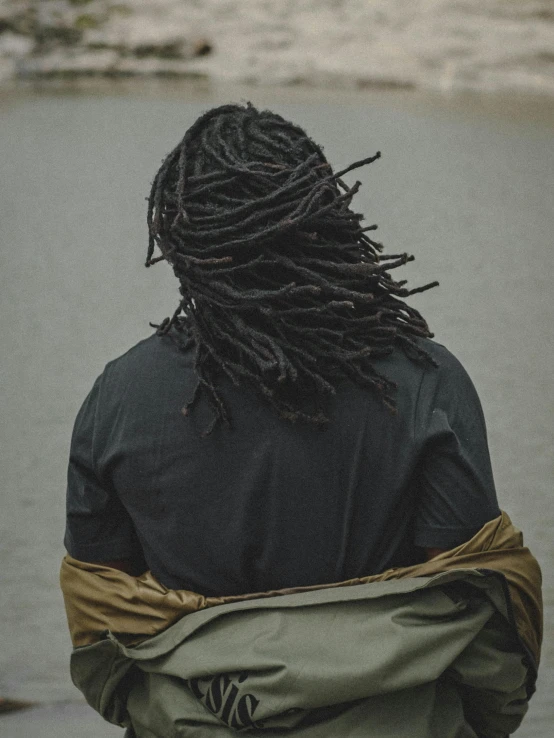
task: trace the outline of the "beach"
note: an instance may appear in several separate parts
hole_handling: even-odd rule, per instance
[[[464,364],[478,389],[486,418],[498,497],[542,565],[545,583],[546,639],[537,692],[518,737],[548,738],[552,735],[554,675],[554,564],[552,487],[552,385],[554,304],[551,297],[554,163],[554,98],[518,94],[364,89],[317,89],[308,87],[242,86],[229,79],[69,81],[26,79],[10,87],[0,99],[2,180],[0,230],[3,242],[0,339],[3,346],[3,422],[1,427],[3,512],[0,522],[0,643],[0,696],[36,702],[37,708],[0,716],[2,738],[63,736],[105,738],[123,734],[120,729],[103,723],[82,701],[67,673],[70,645],[57,577],[63,550],[65,477],[71,426],[80,405],[105,364],[151,332],[149,321],[158,322],[173,311],[178,288],[169,268],[143,269],[147,243],[145,197],[161,159],[202,111],[219,103],[249,99],[305,126],[339,168],[381,150],[383,159],[358,175],[364,184],[354,204],[379,226],[378,234],[389,253],[412,252],[417,260],[402,270],[413,286],[438,279],[441,288],[411,298],[437,336]]]

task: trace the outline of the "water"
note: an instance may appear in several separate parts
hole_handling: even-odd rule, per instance
[[[554,95],[554,8],[552,0],[349,0],[157,0],[130,2],[52,0],[42,3],[27,0],[3,1],[5,16],[16,18],[14,28],[25,28],[33,23],[21,21],[23,11],[34,8],[44,33],[51,41],[38,56],[30,37],[9,32],[0,36],[0,78],[17,70],[20,74],[74,71],[82,73],[150,73],[205,74],[214,79],[262,83],[290,83],[399,86],[441,90],[529,90]],[[52,40],[54,31],[60,36],[60,26],[71,36],[83,37],[76,43],[56,45]],[[206,39],[212,50],[206,57],[189,58]]]
[[[1,217],[0,340],[2,347],[2,460],[0,683],[1,696],[44,701],[70,701],[79,699],[66,671],[69,647],[57,574],[63,547],[65,470],[71,426],[79,405],[105,363],[148,333],[148,320],[158,320],[172,311],[177,293],[170,271],[161,265],[148,271],[142,267],[146,250],[145,195],[162,158],[202,110],[220,102],[249,97],[301,123],[322,144],[332,162],[341,166],[381,149],[384,158],[361,174],[365,183],[358,200],[359,208],[380,224],[380,236],[392,251],[413,251],[419,259],[404,272],[414,284],[438,278],[442,287],[414,298],[438,336],[465,364],[479,391],[487,418],[492,458],[501,504],[525,532],[526,540],[543,565],[547,621],[545,651],[538,691],[521,734],[522,738],[545,738],[552,734],[554,674],[553,627],[554,569],[552,482],[552,386],[554,305],[551,299],[554,161],[552,104],[467,96],[447,101],[406,94],[315,95],[297,91],[177,86],[170,87],[132,86],[113,91],[30,90],[5,96],[0,102]],[[3,719],[12,736],[33,737],[41,722],[22,715]]]

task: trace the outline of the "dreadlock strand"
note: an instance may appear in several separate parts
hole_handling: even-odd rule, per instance
[[[183,349],[194,347],[194,368],[199,380],[192,397],[182,410],[187,415],[204,393],[214,416],[204,434],[212,434],[219,422],[230,424],[229,413],[219,387],[219,377],[224,374],[235,386],[244,383],[255,389],[282,420],[306,422],[322,428],[328,421],[323,400],[335,393],[337,381],[349,380],[375,393],[392,412],[396,386],[375,368],[373,361],[400,348],[409,359],[433,366],[435,362],[420,340],[433,336],[421,315],[401,299],[433,288],[436,281],[409,290],[405,280],[395,281],[389,272],[413,260],[408,254],[381,255],[383,245],[367,236],[377,225],[361,226],[364,216],[350,209],[361,182],[347,185],[342,176],[380,159],[380,151],[334,173],[321,148],[299,127],[268,111],[259,111],[249,104],[220,106],[202,114],[163,162],[151,185],[147,211],[148,237],[147,266],[168,259],[180,283],[181,300],[173,315],[155,327],[160,335],[166,335]],[[162,256],[153,256],[157,246]]]

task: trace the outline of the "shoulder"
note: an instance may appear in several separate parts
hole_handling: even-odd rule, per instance
[[[451,416],[465,415],[469,413],[482,417],[482,410],[480,400],[474,384],[467,370],[460,360],[446,346],[431,340],[427,339],[420,342],[420,346],[431,356],[437,366],[426,368],[422,377],[419,394],[419,413],[425,414],[440,409],[446,411]]]
[[[423,350],[427,352],[430,356],[437,364],[438,374],[442,374],[446,375],[450,373],[467,373],[459,359],[444,345],[436,341],[429,339],[418,339],[417,343]]]
[[[140,341],[118,356],[108,362],[96,380],[87,400],[89,405],[94,401],[96,415],[105,418],[111,418],[123,408],[129,409],[134,408],[133,412],[138,412],[147,405],[154,405],[160,402],[177,387],[186,388],[192,380],[194,361],[194,351],[182,351],[168,336],[159,336],[154,334]]]
[[[377,368],[398,384],[399,393],[404,387],[406,392],[410,392],[424,400],[426,395],[432,397],[439,393],[446,394],[465,389],[472,389],[473,385],[468,373],[459,359],[444,345],[430,339],[416,338],[415,342],[427,359],[415,360],[399,349],[378,363]]]
[[[106,364],[105,371],[110,372],[120,372],[125,371],[142,364],[146,363],[148,364],[167,360],[174,352],[179,350],[171,339],[166,336],[158,336],[155,332],[149,336],[141,340],[132,346],[123,353],[111,360]]]
[[[193,368],[193,351],[184,351],[180,348],[167,336],[159,336],[155,333],[150,336],[138,342],[122,354],[116,357],[107,363],[102,374],[103,381],[108,384],[129,381],[135,382],[150,381],[157,379],[167,373],[171,373],[171,367],[177,365],[183,370],[188,367]]]
[[[429,339],[423,339],[418,341],[418,345],[431,357],[436,366],[431,366],[424,371],[423,381],[431,385],[439,386],[452,386],[472,384],[468,372],[458,357],[457,357],[444,345]]]

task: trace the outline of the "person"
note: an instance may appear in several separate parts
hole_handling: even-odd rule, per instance
[[[70,561],[90,572],[112,569],[139,578],[146,571],[165,592],[186,591],[219,602],[266,592],[321,587],[420,565],[465,544],[500,516],[487,444],[485,423],[477,392],[460,362],[433,337],[424,318],[404,300],[437,284],[410,289],[390,273],[413,258],[406,253],[385,255],[361,215],[350,206],[361,184],[347,185],[344,175],[379,158],[379,152],[335,173],[322,150],[302,128],[272,112],[248,105],[223,105],[201,115],[163,162],[154,179],[148,203],[149,242],[146,267],[165,259],[179,281],[179,302],[171,317],[154,326],[155,332],[105,367],[79,411],[73,432],[68,469],[66,547]],[[194,693],[205,694],[196,681],[188,681]]]

